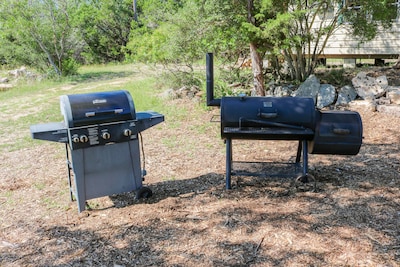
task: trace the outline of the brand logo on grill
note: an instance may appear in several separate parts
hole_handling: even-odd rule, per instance
[[[273,106],[272,102],[268,101],[264,102],[263,103],[263,107],[268,108]]]
[[[107,100],[105,99],[96,99],[91,102],[96,105],[97,104],[102,104],[107,103]]]

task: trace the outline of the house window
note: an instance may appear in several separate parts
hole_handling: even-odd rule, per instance
[[[363,15],[359,12],[363,12],[363,8],[359,1],[357,0],[343,0],[341,5],[338,7],[341,8],[345,7],[347,11],[346,10],[347,15],[345,16],[356,16]],[[400,0],[387,0],[386,3],[387,7],[389,7],[385,13],[386,14],[383,14],[385,18],[388,18],[394,21],[400,19]],[[382,18],[382,14],[370,14],[366,12],[364,13],[365,17],[370,20]]]
[[[347,0],[347,9],[350,10],[359,11],[361,9],[361,5],[359,4],[357,0]],[[346,2],[346,0],[343,1]]]

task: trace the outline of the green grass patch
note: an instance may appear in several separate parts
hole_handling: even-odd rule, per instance
[[[167,89],[167,85],[162,78],[159,71],[148,66],[139,64],[113,64],[109,65],[103,65],[85,66],[79,69],[77,75],[56,80],[47,80],[37,81],[21,80],[10,90],[0,92],[0,137],[3,141],[0,145],[0,153],[18,150],[40,144],[42,141],[32,140],[29,127],[35,124],[64,121],[61,113],[59,100],[61,95],[86,93],[119,90],[126,90],[130,92],[134,101],[136,112],[150,110],[158,112],[165,116],[166,126],[172,129],[179,129],[187,120],[200,119],[200,115],[204,110],[204,105],[195,104],[189,109],[178,104],[176,105],[166,104],[167,100],[160,97],[161,93]],[[207,132],[208,127],[207,126],[198,126],[191,130],[201,133]],[[169,146],[177,145],[178,140],[163,140],[165,144]]]
[[[14,192],[12,190],[8,190],[0,193],[0,204],[3,205],[15,205],[15,203]]]
[[[77,75],[55,81],[51,80],[34,81],[24,80],[17,82],[13,88],[9,90],[0,92],[0,137],[3,141],[0,145],[0,152],[19,150],[19,149],[37,144],[38,141],[31,139],[29,127],[34,124],[63,121],[60,109],[59,99],[61,95],[108,91],[124,89],[130,92],[134,100],[136,111],[154,110],[161,113],[166,112],[168,108],[158,96],[160,89],[155,71],[143,65],[121,64],[114,65],[86,66],[80,69]]]

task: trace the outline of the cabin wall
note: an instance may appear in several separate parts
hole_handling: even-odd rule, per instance
[[[377,35],[373,40],[361,43],[358,39],[350,34],[349,25],[342,25],[330,38],[321,56],[323,58],[378,58],[380,59],[397,58],[400,52],[400,23],[396,21],[393,24],[392,28],[386,29],[380,27]]]

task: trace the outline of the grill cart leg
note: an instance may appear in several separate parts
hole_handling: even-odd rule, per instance
[[[70,196],[70,200],[73,201],[74,199],[72,186],[71,177],[72,166],[69,155],[68,147],[68,143],[65,144],[66,154],[66,160],[68,171],[68,178],[69,186]]]
[[[75,196],[77,201],[78,207],[78,211],[79,213],[85,210],[86,208],[86,202],[87,198],[86,193],[86,186],[84,177],[85,177],[84,157],[84,153],[82,148],[77,150],[73,150],[71,153],[72,158],[74,158],[73,161],[74,162],[73,167],[74,172],[75,190]]]
[[[225,141],[226,145],[226,189],[231,189],[231,179],[232,161],[232,142],[231,138],[227,138]]]

